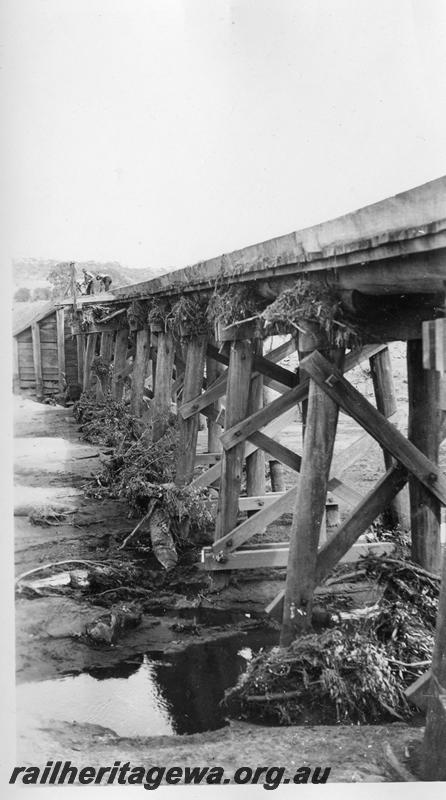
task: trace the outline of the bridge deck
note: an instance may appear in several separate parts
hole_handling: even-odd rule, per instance
[[[446,277],[446,176],[428,183],[335,219],[226,254],[160,276],[151,280],[115,289],[112,296],[121,300],[148,297],[155,294],[176,294],[180,292],[207,290],[219,278],[229,283],[257,280],[273,296],[303,273],[318,273],[343,291],[355,289],[372,294],[427,292],[441,291]]]

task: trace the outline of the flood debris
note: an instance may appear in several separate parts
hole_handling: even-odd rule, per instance
[[[109,458],[102,461],[100,472],[95,473],[84,488],[87,496],[98,499],[113,498],[125,501],[129,507],[129,515],[140,518],[134,529],[122,542],[119,549],[129,548],[143,555],[152,553],[165,570],[169,571],[175,567],[185,550],[207,541],[214,519],[212,504],[208,498],[211,490],[176,486],[173,482],[176,467],[178,443],[178,428],[175,421],[170,422],[163,436],[155,442],[151,441],[150,427],[143,426],[140,419],[132,415],[125,403],[118,403],[107,396],[99,405],[94,397],[84,394],[75,408],[76,419],[81,422],[82,437],[89,441],[110,446]]]
[[[144,516],[129,535],[125,539],[118,549],[123,549],[137,534],[141,535],[148,534],[153,553],[160,564],[168,571],[174,568],[178,561],[178,555],[171,530],[171,519],[167,509],[163,502],[163,491],[161,486],[155,491],[155,496],[150,499],[148,512]]]
[[[114,644],[125,631],[136,627],[141,623],[142,615],[142,610],[140,606],[134,603],[123,603],[112,606],[110,611],[100,616],[93,621],[86,624],[85,629],[85,634],[88,639],[96,643],[105,644]]]
[[[26,581],[21,581],[19,585],[19,591],[22,592],[23,590],[33,593],[40,594],[44,594],[46,590],[58,589],[62,587],[84,588],[88,586],[88,570],[76,570],[59,572],[45,577],[33,579]]]
[[[177,633],[189,634],[191,635],[200,636],[202,631],[201,627],[194,621],[189,622],[178,622],[174,623],[169,626],[170,630],[171,630]]]
[[[66,588],[87,590],[102,581],[107,580],[107,576],[116,585],[120,583],[122,570],[117,566],[110,565],[84,559],[66,559],[45,564],[22,573],[15,578],[16,589],[18,593],[33,591],[40,594],[47,590],[62,589]],[[76,568],[60,570],[60,567],[67,567],[81,564],[85,569]],[[40,573],[49,573],[38,578],[34,577]]]
[[[72,515],[76,512],[77,507],[59,504],[55,505],[45,505],[30,507],[27,514],[28,519],[31,524],[38,526],[53,526],[74,521]]]
[[[276,647],[255,657],[236,686],[227,691],[223,702],[230,716],[242,719],[264,720],[282,725],[301,724],[309,717],[325,723],[371,723],[386,719],[408,719],[414,711],[405,694],[405,690],[430,664],[433,648],[436,605],[438,601],[440,579],[407,560],[383,556],[368,556],[358,562],[357,574],[366,574],[385,587],[378,603],[359,614],[341,612],[332,618],[332,627],[320,633],[313,632],[296,640],[287,648]],[[355,578],[349,564],[350,580]]]

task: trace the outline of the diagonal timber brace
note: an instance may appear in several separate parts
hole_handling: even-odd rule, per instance
[[[295,485],[269,505],[239,525],[226,535],[215,541],[211,548],[216,556],[223,550],[223,552],[229,552],[235,549],[272,522],[284,513],[292,511],[297,489]],[[328,491],[334,494],[338,493],[338,484],[343,484],[336,478],[330,478],[328,482]],[[353,490],[351,491],[355,493],[356,498],[362,502],[361,496]],[[346,467],[350,466],[347,461]]]
[[[262,409],[226,431],[220,438],[224,448],[228,450],[250,437],[251,433],[260,429],[295,405],[308,398],[309,380],[307,379]],[[351,351],[346,357],[345,361],[344,372],[348,372],[364,360],[383,349],[386,345],[369,345],[358,351]]]
[[[253,360],[253,370],[272,379],[291,387],[295,385],[297,378],[296,374],[282,367],[275,363],[270,352],[269,358],[261,356],[255,356]],[[220,351],[213,345],[208,345],[207,352],[208,356],[226,365],[229,365],[229,357]],[[281,360],[284,356],[280,356],[277,360]],[[296,348],[294,344],[293,350]]]
[[[320,584],[338,562],[348,551],[373,522],[377,517],[405,485],[408,479],[408,471],[399,464],[391,467],[375,486],[361,501],[331,538],[319,549],[316,564],[316,585]],[[281,590],[270,604],[266,607],[266,612],[280,619],[282,614],[284,590]]]
[[[227,385],[227,370],[223,375],[219,376],[206,391],[187,402],[183,403],[179,410],[181,417],[186,419],[212,404],[226,393]],[[264,385],[270,386],[278,391],[285,392],[290,386],[294,386],[296,379],[296,375],[288,370],[278,367],[282,372],[275,372],[275,378],[268,377],[258,369],[252,373],[252,379],[254,379],[260,374],[265,375],[264,380]],[[296,348],[293,342],[287,342],[269,353],[261,360],[275,364]],[[209,345],[208,350],[216,351],[215,346]],[[254,365],[259,359],[259,357],[254,357]]]
[[[257,432],[250,436],[244,452],[245,458],[259,448],[265,451],[271,456],[299,473],[301,462],[301,456],[287,448],[265,433]],[[353,446],[351,445],[339,454],[339,458],[342,462],[342,469],[346,468],[366,453],[369,447],[369,441],[367,435],[363,435]],[[330,484],[332,493],[349,505],[353,505],[361,500],[361,495],[355,489],[338,478],[332,476]],[[197,488],[207,486],[216,481],[221,475],[221,458],[212,467],[194,479],[190,486]],[[278,420],[274,420],[265,430],[272,435],[283,429],[288,420],[292,418],[295,410],[290,410]],[[202,413],[210,419],[216,420],[217,415],[213,410],[207,409]],[[219,423],[224,424],[224,412],[219,417]]]
[[[398,461],[402,463],[442,504],[446,506],[446,479],[441,470],[416,447],[408,440],[345,379],[340,371],[332,365],[316,350],[302,362],[303,367],[313,380],[342,408],[354,419],[386,450]]]

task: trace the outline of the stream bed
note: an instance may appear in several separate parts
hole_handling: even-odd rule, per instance
[[[188,734],[221,728],[226,724],[224,713],[219,705],[226,689],[234,685],[254,654],[264,647],[269,647],[277,643],[277,631],[256,629],[245,634],[239,634],[210,642],[191,644],[180,651],[167,653],[152,652],[135,656],[109,667],[91,669],[75,675],[71,674],[55,679],[30,682],[17,686],[17,716],[25,725],[27,714],[43,723],[53,720],[100,725],[109,728],[124,737]]]

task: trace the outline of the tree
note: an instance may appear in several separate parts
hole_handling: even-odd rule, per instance
[[[32,301],[49,300],[51,297],[51,288],[47,286],[39,286],[34,289],[32,293]]]
[[[16,290],[16,291],[14,295],[14,301],[17,302],[29,302],[31,299],[31,294],[30,290],[26,287],[21,287]]]
[[[70,293],[71,281],[71,264],[68,262],[63,262],[56,265],[47,276],[47,280],[51,285],[51,297],[54,299],[60,299],[66,296]]]

